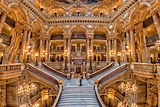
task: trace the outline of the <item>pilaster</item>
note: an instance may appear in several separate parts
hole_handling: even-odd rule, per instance
[[[0,88],[0,106],[2,107],[6,107],[6,99],[7,101],[6,96],[6,85],[1,85]]]
[[[109,56],[108,43],[109,42],[106,38],[106,62],[110,61],[109,60]]]
[[[50,42],[49,38],[47,39],[46,40],[46,62],[49,62],[49,46],[50,48],[49,44],[49,40]]]
[[[131,56],[131,61],[134,62],[135,62],[135,43],[133,30],[133,26],[130,26],[130,31],[129,29],[130,37],[130,42]]]

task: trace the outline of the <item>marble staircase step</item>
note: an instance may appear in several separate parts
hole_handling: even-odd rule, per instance
[[[99,105],[82,105],[78,104],[80,105],[74,104],[76,105],[61,105],[61,107],[99,107]]]
[[[96,98],[95,92],[93,86],[90,85],[88,81],[89,80],[83,80],[84,84],[83,86],[78,86],[78,82],[77,84],[78,79],[76,80],[77,79],[72,79],[66,84],[67,85],[63,87],[60,99],[58,105],[58,107],[99,107],[99,104]]]

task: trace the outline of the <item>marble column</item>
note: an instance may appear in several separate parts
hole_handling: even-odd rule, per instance
[[[71,35],[73,34],[69,33],[63,33],[64,39],[65,40],[64,43],[64,54],[66,54],[67,54],[67,68],[69,67],[70,68],[71,52]],[[64,55],[64,59],[65,59],[65,55]],[[66,52],[67,49],[67,53]],[[65,64],[65,60],[64,61]]]
[[[131,28],[130,31],[130,42],[131,56],[131,61],[134,62],[135,62],[135,42],[134,37],[133,28]]]
[[[111,55],[110,57],[111,49],[111,40],[108,40],[108,54],[109,62],[111,62]]]
[[[124,62],[124,55],[123,57],[124,50],[123,52],[124,48],[123,45],[123,41],[121,41],[121,52],[120,61],[123,62]]]
[[[110,41],[106,40],[106,61],[108,64],[109,58],[109,54],[108,45],[109,47],[108,42]]]
[[[28,30],[27,39],[27,44],[26,42],[27,46],[26,48],[28,51],[28,46],[30,46],[31,39],[30,41],[31,37],[30,39],[31,33],[31,29]]]
[[[49,57],[48,62],[50,62],[50,58],[51,46],[51,42],[49,38],[49,43],[48,52],[49,50],[48,59]]]
[[[4,23],[6,19],[7,13],[5,12],[3,12],[0,19],[0,33],[1,33]]]
[[[160,40],[160,23],[158,13],[155,11],[153,11],[151,12],[154,23],[158,34]]]
[[[126,57],[127,59],[126,55],[126,52],[125,47],[126,49],[125,44],[126,44],[124,40],[122,44],[123,50],[123,61],[126,62],[127,61]]]
[[[92,63],[93,63],[93,36],[94,36],[94,33],[85,33],[86,36],[86,39],[87,39],[87,46],[86,47],[87,47],[87,54],[86,55],[87,55],[87,66],[89,67],[91,62],[91,65],[93,69],[93,66],[92,65],[93,65]],[[89,55],[92,54],[92,56]],[[90,59],[91,58],[91,59]],[[91,61],[90,61],[91,60]]]
[[[46,62],[49,62],[49,39],[46,39]]]
[[[70,67],[71,59],[71,32],[68,36],[68,64]]]
[[[36,43],[34,39],[32,39],[31,42],[31,53],[32,51],[31,58],[31,62],[35,62],[35,43]]]
[[[40,48],[39,53],[39,61],[40,63],[42,58],[43,54],[42,56],[43,48],[43,40],[44,39],[40,38],[40,46],[39,50]]]
[[[126,32],[126,41],[127,39],[126,43],[127,41],[128,50],[130,50],[130,37],[128,29]]]
[[[28,51],[26,50],[25,50],[27,46],[26,47],[27,39],[27,34],[28,30],[27,27],[25,27],[23,35],[22,45],[21,46],[20,58],[19,62],[20,60],[20,63],[23,63],[25,58],[25,54],[28,54],[26,52]]]
[[[87,54],[86,52],[86,57],[87,59],[86,58],[87,62],[87,66],[89,63],[89,54],[88,54],[90,49],[89,44],[89,38],[87,36],[86,40],[87,38],[86,43],[87,41],[86,48],[87,52],[86,50]]]
[[[115,62],[117,62],[117,39],[114,39],[113,43],[114,41],[114,54]]]

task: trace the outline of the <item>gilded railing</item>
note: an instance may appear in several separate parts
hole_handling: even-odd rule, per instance
[[[134,63],[132,64],[131,65],[131,69],[133,69],[133,71],[141,72],[148,73],[157,73],[157,67],[160,65],[158,64],[143,63]]]
[[[87,78],[91,78],[104,72],[113,66],[113,62],[111,63],[105,67],[91,74],[89,74],[88,73]]]
[[[32,65],[28,64],[28,69],[32,72],[45,79],[51,82],[56,85],[58,85],[58,80],[52,75],[37,68]]]
[[[21,71],[22,67],[20,66],[23,66],[19,63],[20,64],[4,64],[0,65],[0,79],[7,79],[20,76],[22,72]]]
[[[53,72],[60,76],[65,78],[69,78],[69,76],[68,75],[61,72],[51,67],[44,63],[42,63],[44,67]]]
[[[99,79],[98,80],[99,84],[101,84],[105,81],[106,81],[111,78],[125,71],[126,69],[127,71],[128,65],[129,64],[125,64],[109,72],[105,75]]]
[[[21,64],[4,64],[0,65],[0,74],[4,73],[8,73],[16,71],[21,71]]]

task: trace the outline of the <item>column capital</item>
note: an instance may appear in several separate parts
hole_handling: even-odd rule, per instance
[[[31,30],[32,28],[32,27],[29,23],[25,21],[24,23],[23,21],[23,29],[26,30]]]
[[[126,30],[124,31],[129,31],[134,29],[134,25],[128,25],[127,27],[126,25]]]
[[[86,37],[86,38],[90,39],[88,38],[92,39],[94,35],[94,33],[85,33]]]
[[[150,11],[151,15],[155,15],[158,14],[158,11],[159,10],[155,9]]]
[[[49,39],[49,34],[39,33],[40,36],[39,39]]]
[[[66,38],[70,39],[72,34],[73,33],[63,33],[64,39],[68,39]]]
[[[107,35],[107,40],[116,39],[117,39],[117,37],[118,33],[112,33]]]

